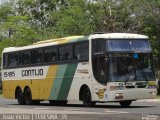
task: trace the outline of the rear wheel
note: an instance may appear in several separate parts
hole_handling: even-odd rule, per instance
[[[25,91],[24,95],[25,99],[25,101],[26,105],[30,105],[33,104],[32,100],[32,96],[30,88],[27,88]]]
[[[19,88],[16,92],[17,102],[18,100],[19,105],[24,105],[25,103],[24,96],[21,89]]]
[[[82,92],[82,97],[83,105],[87,107],[90,107],[95,105],[96,103],[97,102],[93,102],[91,98],[91,93],[88,87],[85,87]]]
[[[121,107],[126,108],[130,106],[132,102],[133,101],[121,101],[119,102],[121,106]]]

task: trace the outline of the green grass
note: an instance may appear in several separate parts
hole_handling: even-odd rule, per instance
[[[0,97],[2,95],[2,91],[0,89]]]

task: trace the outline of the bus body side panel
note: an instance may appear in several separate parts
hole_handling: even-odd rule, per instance
[[[78,63],[70,63],[70,62],[66,64],[65,63],[63,64],[47,66],[38,66],[32,67],[32,65],[27,67],[26,65],[23,69],[22,67],[16,68],[10,66],[9,68],[3,70],[2,75],[3,77],[4,75],[5,71],[8,75],[8,73],[13,72],[15,73],[15,76],[9,76],[1,78],[3,79],[3,96],[9,98],[15,98],[15,91],[17,87],[20,87],[24,93],[25,87],[29,87],[31,89],[32,95],[32,99],[35,100],[66,100],[70,91],[70,89]],[[77,42],[82,41],[86,41],[87,39],[87,37],[77,36],[70,37],[63,39],[65,40],[59,40],[55,43],[58,45],[61,44]],[[33,71],[38,71],[39,69],[43,69],[44,74],[39,76],[33,75],[32,73],[27,75],[24,75],[23,77],[23,70],[30,70],[31,73],[33,69]],[[11,48],[9,48],[5,50],[4,49],[3,53],[10,51],[12,52],[18,51],[22,51],[18,48],[16,51],[16,48],[15,47],[13,51]],[[35,49],[36,47],[29,47],[29,49]],[[40,46],[44,46],[42,45],[38,45],[37,43],[37,49]],[[28,48],[22,47],[22,49],[27,50]]]
[[[72,89],[71,88],[73,82],[74,76],[75,73],[78,65],[78,63],[69,63],[67,64],[62,64],[58,65],[58,68],[56,73],[56,77],[54,79],[53,77],[54,81],[55,82],[53,82],[49,97],[48,99],[51,100],[67,100],[68,96],[68,95]],[[76,38],[78,37],[73,37],[62,41],[58,41],[59,44],[72,43],[72,42],[85,41],[87,40],[87,37],[81,38],[82,37]],[[76,87],[75,85],[74,87]],[[72,97],[74,97],[73,95]]]
[[[6,81],[4,78],[2,82],[3,86],[3,96],[7,98],[15,98],[15,92],[17,87],[20,87],[24,93],[24,91],[25,87],[29,87],[31,89],[32,95],[32,99],[35,100],[48,100],[49,94],[50,96],[51,87],[53,83],[54,78],[57,70],[57,65],[54,65],[50,66],[45,66],[40,68],[44,70],[42,71],[45,71],[43,76],[39,77],[39,79],[36,79],[36,77],[28,77],[27,79],[27,75],[23,80],[20,73],[24,70],[23,68],[18,70],[19,69],[6,70],[1,73],[4,74],[4,72],[8,72],[13,71],[15,72],[15,77],[6,78]],[[25,70],[28,70],[32,68],[30,68],[25,68]],[[38,69],[38,67],[33,67],[36,69]]]
[[[57,76],[56,75],[58,69],[58,65],[51,65],[48,70],[46,78],[42,80],[39,80],[39,99],[42,100],[48,100],[49,96],[50,96],[50,92],[52,88],[52,84],[53,84],[55,79],[53,79]]]
[[[31,89],[32,93],[32,98],[35,99],[39,99],[39,95],[38,92],[39,94],[38,85],[38,80],[4,80],[3,83],[3,97],[9,98],[13,98],[14,100],[15,96],[15,91],[17,89],[15,88],[19,86],[22,90],[23,91],[25,90],[23,89],[27,86]]]
[[[32,99],[35,100],[67,100],[70,90],[73,90],[74,92],[74,89],[70,89],[72,84],[73,79],[77,80],[78,79],[74,77],[78,64],[79,63],[73,63],[71,64],[53,65],[46,68],[44,66],[44,70],[48,71],[47,72],[44,79],[36,79],[28,78],[22,79],[20,75],[12,78],[9,78],[9,80],[3,80],[3,96],[7,98],[15,98],[15,91],[17,87],[20,87],[24,93],[24,91],[25,87],[29,87],[31,89],[32,95]],[[17,69],[15,69],[11,71],[15,71],[15,74],[19,74]],[[5,70],[5,72],[9,72],[12,70]],[[31,69],[29,68],[25,68],[25,70],[27,69]],[[18,70],[21,71],[22,69]],[[75,97],[73,96],[72,96],[73,98]],[[41,68],[43,68],[42,66]],[[36,69],[38,69],[37,67]]]
[[[72,83],[73,78],[77,67],[77,63],[73,63],[71,64],[67,64],[59,65],[57,70],[56,77],[55,76],[54,80],[50,94],[49,99],[50,100],[67,100],[67,97],[70,90],[70,87]]]
[[[53,77],[54,81],[51,88],[49,99],[52,100],[56,100],[58,96],[60,89],[61,83],[62,85],[63,77],[64,76],[67,66],[67,64],[63,65],[59,65],[57,70],[56,73],[55,77],[54,79]]]
[[[75,73],[70,89],[67,99],[68,100],[74,100],[79,101],[79,95],[80,89],[83,85],[87,85],[90,89],[90,90],[92,93],[91,89],[92,91],[91,87],[92,89],[91,79],[89,73],[89,63],[87,62],[82,62],[84,63],[79,63],[77,68],[75,72]]]
[[[10,98],[10,81],[2,81],[2,87],[3,85],[2,89],[2,93],[3,97]]]

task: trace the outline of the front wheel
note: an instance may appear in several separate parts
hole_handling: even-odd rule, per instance
[[[87,107],[90,107],[95,105],[96,103],[97,102],[93,102],[91,98],[91,93],[88,87],[87,87],[83,89],[82,96],[83,105]]]
[[[130,106],[132,102],[133,101],[121,101],[119,102],[121,106],[121,107],[126,108]]]

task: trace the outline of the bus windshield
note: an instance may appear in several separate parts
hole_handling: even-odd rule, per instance
[[[127,82],[130,81],[150,81],[155,79],[153,65],[151,54],[139,54],[135,53],[137,54],[110,54],[110,63],[109,67],[110,71],[110,81],[114,82],[121,81]]]
[[[129,40],[109,40],[106,42],[106,46],[108,47],[106,47],[108,51],[150,51],[151,49],[150,47],[147,39],[139,39],[131,40],[127,39]]]
[[[100,39],[94,39],[92,45],[93,49],[92,50],[92,63],[93,73],[97,81],[102,84],[106,84],[109,81],[114,82],[118,82],[118,81],[122,82],[133,81],[148,81],[155,80],[153,64],[151,50],[150,46],[149,41],[148,39],[109,39],[111,40],[106,39],[102,39],[98,38]]]
[[[96,39],[94,40],[93,41],[93,51],[94,55],[96,53],[113,52],[132,52],[139,51],[137,52],[141,51],[146,52],[151,52],[150,43],[149,45],[149,40],[147,39],[109,39],[111,40],[103,39]]]

